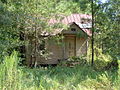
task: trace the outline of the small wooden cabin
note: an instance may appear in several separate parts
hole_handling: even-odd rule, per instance
[[[62,21],[63,24],[69,25],[70,28],[67,30],[58,30],[54,31],[54,36],[59,34],[59,35],[63,36],[62,40],[59,42],[63,44],[60,44],[56,42],[50,38],[46,40],[45,40],[44,44],[44,48],[45,48],[49,51],[49,55],[46,57],[48,58],[42,57],[40,55],[36,55],[36,56],[31,54],[32,52],[31,50],[32,46],[27,46],[26,49],[26,57],[28,66],[30,64],[58,64],[60,60],[64,60],[70,58],[68,57],[79,56],[86,54],[87,54],[88,44],[89,39],[91,36],[91,29],[90,31],[91,25],[91,17],[90,15],[82,14],[72,14],[72,15],[65,17]],[[51,23],[55,23],[55,20],[50,20]],[[34,48],[34,45],[33,46]]]

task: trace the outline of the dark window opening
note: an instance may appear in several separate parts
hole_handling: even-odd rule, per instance
[[[39,45],[39,51],[43,53],[41,54],[45,54],[45,41],[43,39]]]
[[[39,46],[39,50],[42,50],[40,51],[45,50],[45,42],[46,41],[42,40]]]
[[[81,24],[84,24],[84,21],[81,21]]]
[[[76,31],[76,29],[75,28],[71,28],[71,31]]]

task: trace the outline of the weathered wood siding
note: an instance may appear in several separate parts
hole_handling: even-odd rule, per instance
[[[64,48],[65,46],[65,51],[64,58],[67,59],[68,58],[76,55],[76,36],[74,35],[65,35],[64,40],[65,45]]]
[[[87,43],[88,43],[86,38],[80,38],[76,37],[76,56],[80,56],[86,54],[87,54]]]
[[[27,51],[26,56],[28,66],[30,64],[34,64],[36,62],[38,64],[56,64],[58,63],[60,59],[66,59],[72,56],[80,56],[84,54],[87,54],[87,43],[88,43],[86,34],[81,30],[80,32],[80,27],[79,29],[76,25],[72,25],[71,28],[75,28],[77,30],[75,31],[71,31],[71,29],[67,30],[68,31],[63,31],[64,38],[62,44],[63,42],[63,45],[59,45],[55,42],[54,41],[49,39],[50,40],[46,40],[45,45],[45,46],[50,53],[47,59],[46,59],[42,57],[38,54],[34,55],[32,55],[34,51],[32,51],[33,47],[35,46],[33,41],[32,44],[33,45],[27,45],[26,48],[26,53]]]
[[[58,63],[58,60],[63,58],[63,51],[62,46],[51,40],[50,40],[45,44],[47,44],[46,47],[50,54],[48,58],[49,59],[44,62],[50,64],[54,64]]]

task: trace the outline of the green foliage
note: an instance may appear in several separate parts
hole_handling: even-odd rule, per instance
[[[11,56],[10,54],[16,47],[22,45],[22,42],[20,41],[19,36],[20,32],[25,32],[32,37],[34,37],[33,40],[34,41],[36,37],[38,42],[39,41],[39,37],[38,35],[43,31],[47,31],[52,32],[50,31],[57,28],[61,28],[61,25],[49,26],[49,24],[47,23],[50,18],[57,18],[55,19],[61,20],[63,15],[67,15],[73,13],[85,13],[90,14],[91,11],[90,6],[90,1],[88,0],[0,0],[0,60],[3,60],[3,62],[0,61],[0,89],[3,90],[57,90],[66,89],[64,90],[74,89],[78,90],[89,89],[102,89],[106,90],[113,89],[119,90],[120,88],[119,84],[120,82],[120,70],[115,70],[103,71],[103,68],[112,60],[113,60],[119,59],[120,51],[119,42],[120,44],[119,35],[120,37],[119,29],[120,29],[119,25],[120,21],[119,22],[120,17],[119,12],[120,9],[119,0],[108,0],[108,3],[100,4],[102,3],[97,3],[97,0],[94,4],[95,16],[95,32],[97,33],[95,36],[95,62],[95,66],[96,70],[101,70],[102,68],[102,71],[96,71],[87,64],[85,64],[86,62],[84,58],[78,58],[74,57],[69,60],[75,61],[79,61],[83,64],[80,64],[72,68],[64,66],[60,66],[60,65],[54,68],[41,68],[43,67],[31,69],[18,66],[19,60],[18,55],[15,51]],[[63,37],[55,37],[55,41],[59,41]],[[103,49],[97,49],[99,48],[97,47],[101,48]],[[37,33],[36,35],[36,31],[37,29]]]
[[[90,0],[72,0],[74,3],[75,1],[80,9],[81,13],[90,14],[91,14],[91,10],[90,6],[91,8],[91,4]],[[70,1],[71,1],[71,0],[70,0]]]
[[[57,65],[62,66],[74,67],[80,65],[81,66],[88,65],[88,60],[87,62],[86,57],[78,57],[74,56],[76,57],[71,57],[65,60],[61,60],[59,64]]]
[[[95,12],[95,22],[96,26],[95,27],[95,31],[100,34],[96,34],[95,37],[95,42],[97,45],[98,46],[102,48],[104,54],[106,54],[106,53],[110,55],[115,59],[116,59],[116,58],[119,54],[120,53],[119,50],[120,50],[119,43],[119,35],[120,37],[119,28],[120,30],[119,23],[119,19],[120,19],[119,15],[120,1],[118,0],[108,0],[108,2],[103,4],[99,3],[101,4],[96,5]]]
[[[3,4],[0,0],[0,60],[2,60],[5,54],[6,55],[11,54],[12,51],[21,44],[20,40],[19,39],[19,33],[20,31],[17,27],[17,15],[14,11],[13,8],[14,10],[14,6],[13,6],[9,4],[6,5],[5,3]]]
[[[36,39],[37,43],[35,44],[40,44],[41,40],[41,38],[39,38],[40,34],[44,31],[45,32],[50,32],[48,33],[54,32],[51,30],[64,27],[64,26],[59,24],[55,25],[49,25],[49,23],[48,23],[51,18],[56,18],[57,20],[61,20],[62,16],[65,16],[74,12],[75,13],[81,12],[80,11],[79,6],[77,9],[77,3],[70,1],[69,2],[65,0],[28,0],[0,0],[0,51],[0,59],[4,60],[3,59],[4,56],[10,54],[14,49],[27,43],[27,46],[29,41],[29,40],[25,42],[22,42],[19,37],[21,32],[25,34],[27,37],[27,35],[32,37],[33,38],[32,41],[35,41]],[[34,47],[33,50],[35,49]]]
[[[14,51],[11,56],[7,56],[3,59],[5,60],[0,64],[0,89],[15,90],[16,88],[20,88],[19,83],[21,82],[20,78],[21,80],[22,73],[20,69],[18,68],[18,64],[19,60],[17,52]]]
[[[58,66],[53,68],[51,67],[45,67],[36,68],[32,69],[18,66],[19,60],[20,59],[16,56],[19,55],[15,52],[10,56],[6,56],[4,62],[0,64],[0,89],[3,90],[3,89],[10,90],[49,90],[56,90],[66,89],[64,90],[73,89],[81,90],[84,89],[101,89],[105,90],[110,89],[114,89],[118,90],[120,89],[119,85],[120,81],[120,70],[99,71],[96,71],[88,65],[81,66],[81,65],[76,66],[72,68],[63,66]]]

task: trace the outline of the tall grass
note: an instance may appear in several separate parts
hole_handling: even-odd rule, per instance
[[[26,67],[22,67],[18,66],[19,59],[16,52],[14,52],[11,56],[7,56],[4,58],[4,62],[0,64],[0,90],[97,90],[119,90],[120,88],[119,83],[120,85],[120,70],[98,71],[100,72],[94,70],[93,68],[88,65],[83,65],[85,66],[78,65],[72,68],[63,66],[52,67],[42,68],[44,67],[31,69]]]
[[[1,89],[5,90],[3,89],[7,90],[6,89],[10,90],[14,90],[21,87],[20,86],[19,84],[21,80],[20,77],[21,79],[21,73],[22,73],[18,68],[18,60],[19,60],[17,56],[17,52],[15,52],[10,56],[6,56],[4,59],[3,63],[0,64],[0,89]]]

